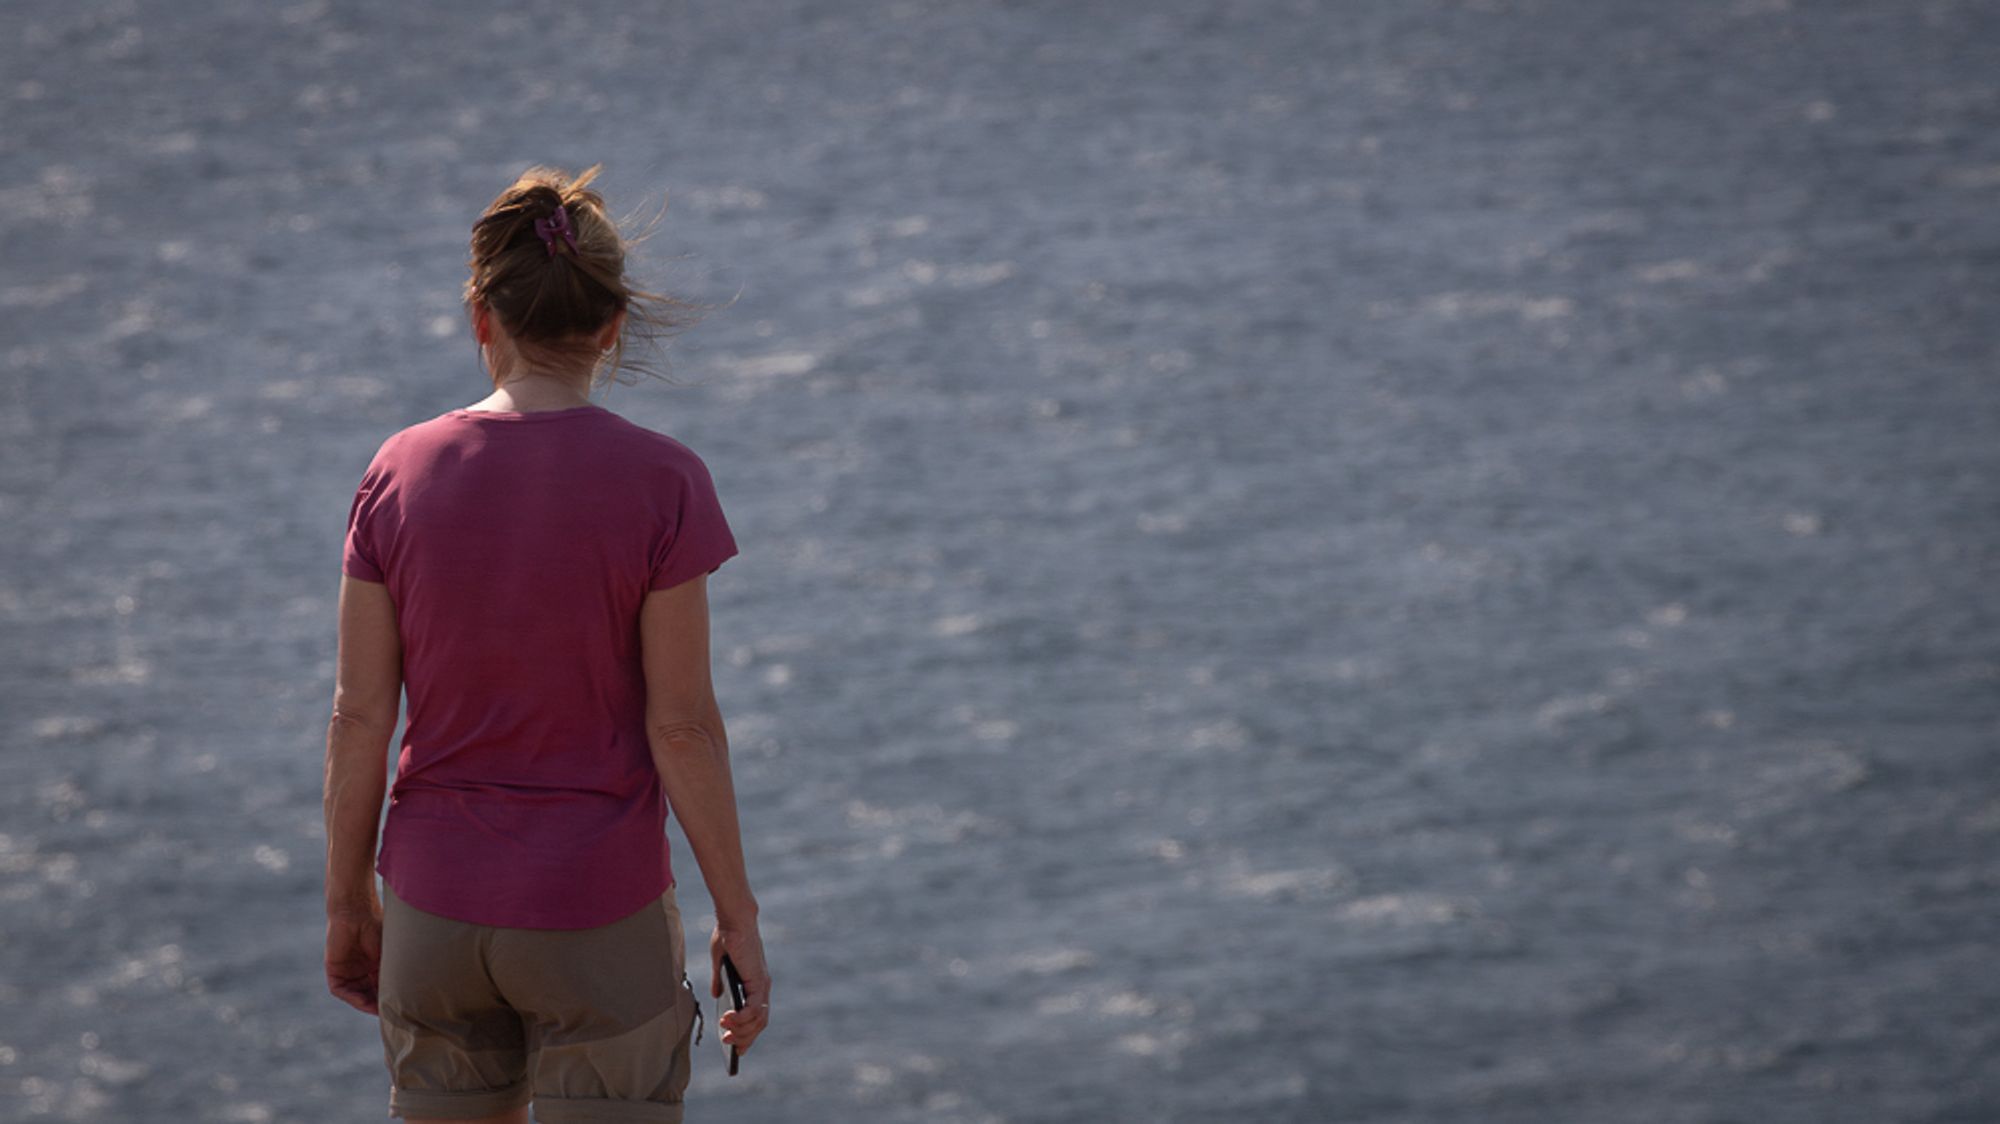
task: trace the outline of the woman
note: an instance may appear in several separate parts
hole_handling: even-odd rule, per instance
[[[663,825],[669,806],[682,825],[716,906],[709,994],[719,996],[724,955],[744,980],[747,1004],[718,1018],[723,1043],[745,1052],[768,1023],[771,987],[742,853],[725,733],[710,681],[706,576],[737,551],[705,465],[688,447],[588,401],[598,375],[624,367],[627,332],[666,330],[674,301],[627,286],[623,238],[582,176],[535,167],[499,196],[474,226],[465,303],[494,388],[488,397],[392,434],[368,466],[350,510],[340,595],[337,683],[327,749],[327,978],[332,994],[378,1017],[391,1078],[390,1114],[408,1119],[526,1123],[531,1097],[537,1121],[680,1121],[699,1006],[686,982],[682,933]],[[376,831],[400,692],[408,694],[408,720],[377,858]]]

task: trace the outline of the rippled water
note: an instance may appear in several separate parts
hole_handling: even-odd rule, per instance
[[[339,538],[352,486],[383,435],[483,394],[455,302],[470,218],[525,163],[603,161],[620,210],[670,203],[647,259],[676,291],[732,304],[675,345],[681,389],[617,389],[604,402],[704,453],[743,550],[711,583],[718,673],[778,982],[776,1024],[733,1082],[705,1055],[690,1099],[701,1120],[1910,1121],[2000,1119],[1999,523],[1999,77],[1995,10],[1970,3],[1605,2],[734,5],[158,4],[24,1],[0,38],[0,394],[0,1118],[350,1122],[383,1117],[387,1082],[373,1023],[325,995],[319,971],[320,741],[329,702]],[[707,909],[679,843],[689,921]]]

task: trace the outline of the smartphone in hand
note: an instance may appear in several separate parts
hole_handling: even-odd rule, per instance
[[[746,1000],[744,985],[729,956],[725,953],[720,960],[726,981],[731,1011],[739,1011],[745,1006]],[[739,1063],[738,1053],[735,1046],[730,1045],[728,1057],[728,1072],[730,1076],[737,1076]]]

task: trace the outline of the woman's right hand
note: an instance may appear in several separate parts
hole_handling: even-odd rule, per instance
[[[760,935],[755,923],[745,926],[726,926],[718,924],[711,938],[711,996],[721,998],[724,990],[724,975],[720,960],[726,952],[742,982],[745,993],[745,1006],[739,1011],[723,1010],[718,1020],[724,1043],[735,1048],[739,1054],[746,1052],[769,1021],[771,983]]]

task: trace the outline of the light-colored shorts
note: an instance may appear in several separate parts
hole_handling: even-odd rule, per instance
[[[680,1124],[691,1067],[691,1039],[698,1003],[686,983],[683,929],[673,890],[621,920],[589,930],[544,930],[479,925],[428,913],[399,900],[385,884],[378,1003],[382,1037],[392,1084],[388,1115],[395,1117],[477,1118],[532,1103],[534,1120],[548,1124],[582,1124],[599,1121]]]

